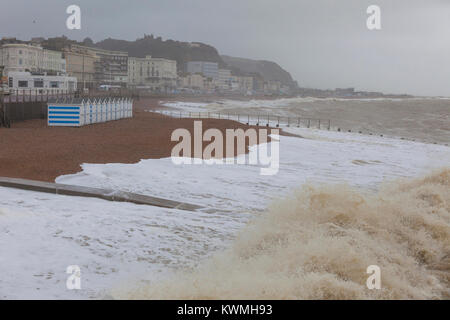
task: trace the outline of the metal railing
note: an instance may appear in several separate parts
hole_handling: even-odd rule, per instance
[[[26,90],[22,89],[20,90],[10,90],[8,95],[3,95],[3,97],[0,96],[0,102],[9,103],[36,102],[46,102],[50,99],[75,98],[89,98],[112,97],[128,97],[139,100],[139,96],[133,91],[122,90],[112,91],[94,91],[87,93],[77,92],[66,90],[52,90],[48,89],[38,90],[32,89]]]
[[[250,125],[274,127],[299,127],[314,128],[330,130],[331,128],[331,119],[321,119],[305,117],[296,117],[276,116],[268,114],[266,115],[260,114],[256,115],[216,112],[185,112],[181,111],[153,110],[149,110],[149,112],[157,113],[163,115],[174,118],[214,119],[232,120]]]

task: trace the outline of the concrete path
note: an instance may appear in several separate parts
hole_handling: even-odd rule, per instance
[[[29,180],[24,179],[0,177],[0,186],[40,192],[72,196],[93,197],[111,201],[128,202],[138,204],[155,206],[167,208],[171,208],[192,211],[202,208],[201,206],[154,197],[127,192],[104,189],[69,185]]]

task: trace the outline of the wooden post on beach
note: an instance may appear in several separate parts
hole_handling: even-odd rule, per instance
[[[280,117],[278,116],[277,118],[278,122],[277,123],[277,127],[279,127],[280,123]]]
[[[298,118],[297,128],[298,127],[300,127],[300,118]]]
[[[258,114],[257,122],[257,126],[259,126],[260,119],[260,115]]]
[[[290,124],[290,117],[288,117],[288,123],[287,125],[289,128]]]
[[[307,129],[308,128],[310,128],[310,119],[308,119]]]
[[[331,125],[331,121],[329,118],[328,123],[328,130],[330,130]]]
[[[320,130],[321,126],[321,122],[319,118],[318,120],[318,127]]]

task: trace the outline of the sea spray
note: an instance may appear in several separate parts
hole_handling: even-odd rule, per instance
[[[149,285],[133,284],[132,289],[117,288],[112,292],[115,298],[164,299],[428,299],[449,297],[450,247],[450,168],[437,171],[423,178],[386,183],[376,192],[363,191],[344,185],[304,185],[289,197],[275,201],[264,215],[257,218],[240,233],[231,248],[202,263],[194,270],[178,272],[168,279],[153,282]],[[381,271],[381,290],[369,290],[366,285],[367,275],[366,270],[369,265],[378,265]]]

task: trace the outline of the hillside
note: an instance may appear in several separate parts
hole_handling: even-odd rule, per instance
[[[266,80],[274,80],[279,81],[283,84],[288,86],[292,88],[297,88],[297,84],[293,79],[289,72],[280,67],[277,63],[269,61],[263,60],[254,60],[234,57],[223,55],[221,57],[224,62],[232,69],[237,69],[246,74],[259,74]]]
[[[94,46],[102,49],[128,52],[129,56],[138,57],[144,57],[147,55],[158,58],[165,58],[177,61],[177,66],[184,66],[187,61],[205,61],[218,62],[222,67],[225,65],[218,52],[214,47],[200,43],[192,43],[169,40],[163,41],[161,37],[155,37],[146,35],[142,38],[133,41],[119,40],[109,38],[94,44]]]

